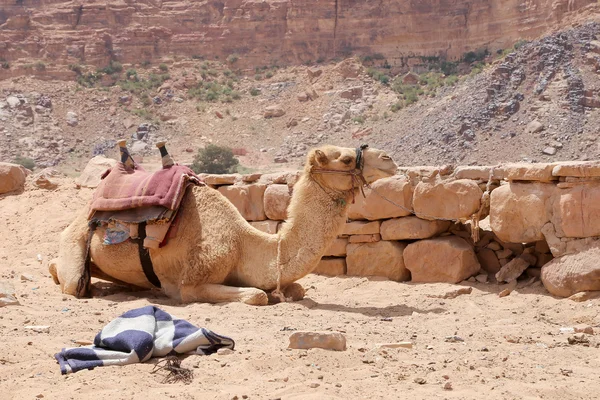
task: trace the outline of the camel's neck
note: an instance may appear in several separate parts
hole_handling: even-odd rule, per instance
[[[280,266],[282,270],[281,283],[284,286],[301,278],[314,270],[322,256],[340,232],[346,220],[347,210],[352,197],[351,193],[328,193],[316,182],[309,177],[305,176],[294,186],[294,192],[288,212],[288,220],[283,225],[280,231]]]

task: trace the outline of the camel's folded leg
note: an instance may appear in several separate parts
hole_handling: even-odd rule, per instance
[[[78,296],[83,295],[80,281],[84,275],[87,241],[88,234],[89,230],[86,218],[86,212],[84,211],[78,215],[75,219],[60,235],[58,260],[52,263],[49,268],[54,280],[59,283],[63,293]]]
[[[236,287],[217,284],[199,284],[197,285],[182,285],[180,288],[181,301],[185,303],[196,302],[218,303],[227,302],[242,302],[251,305],[267,305],[268,301],[267,294],[262,290],[251,287]]]

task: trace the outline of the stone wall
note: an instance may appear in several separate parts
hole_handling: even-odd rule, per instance
[[[559,296],[569,296],[583,290],[600,290],[600,283],[596,277],[600,270],[591,265],[593,257],[585,257],[586,252],[595,251],[596,240],[600,237],[600,162],[564,162],[545,164],[508,164],[496,166],[428,167],[403,168],[398,175],[378,181],[350,206],[346,226],[326,253],[315,272],[326,275],[381,276],[398,281],[429,282],[458,282],[475,277],[479,281],[515,282],[520,277],[541,277],[548,291]],[[254,227],[275,234],[286,217],[286,210],[300,173],[236,175],[204,175],[205,181],[226,196]],[[570,263],[569,256],[578,257]]]

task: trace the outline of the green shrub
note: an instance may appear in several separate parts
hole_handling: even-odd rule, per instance
[[[362,124],[365,122],[365,118],[362,116],[359,116],[352,118],[352,121],[357,123]]]
[[[401,101],[394,103],[390,108],[392,112],[396,112],[403,108],[403,105]],[[385,113],[384,112],[384,117],[387,118],[387,114]]]
[[[232,64],[236,63],[239,59],[239,57],[236,53],[229,55],[227,58],[227,62],[231,64]]]
[[[68,65],[69,70],[70,70],[74,72],[78,75],[81,75],[82,73],[82,66],[77,64],[72,64]]]
[[[145,109],[135,109],[131,111],[131,113],[143,119],[147,120],[151,120],[153,116],[153,114],[149,111]]]
[[[17,155],[13,161],[14,164],[17,164],[22,166],[32,171],[35,167],[35,162],[33,159]]]
[[[137,80],[137,71],[134,69],[129,69],[126,71],[126,75],[127,79],[132,79]]]
[[[199,150],[190,168],[196,173],[209,173],[216,174],[235,173],[239,165],[239,160],[235,158],[231,148],[210,144],[204,148]]]
[[[151,65],[151,62],[148,60],[146,60],[142,62],[141,65],[142,67],[147,68]]]
[[[9,69],[10,67],[10,66],[9,62],[5,61],[3,61],[1,65],[3,69]]]
[[[45,63],[41,61],[37,61],[34,65],[34,68],[38,71],[43,71],[47,68],[46,67]]]
[[[448,86],[453,86],[457,83],[459,79],[458,76],[454,75],[450,75],[445,78],[445,84]]]
[[[257,81],[259,81],[263,79],[263,76],[260,74],[255,74],[254,79]]]
[[[266,71],[265,77],[268,79],[272,78],[274,74],[272,71],[268,71],[267,73]]]
[[[159,66],[159,70],[163,72],[167,72],[168,71],[168,67],[165,63],[161,63]]]

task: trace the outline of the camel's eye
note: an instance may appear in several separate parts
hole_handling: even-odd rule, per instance
[[[343,163],[347,165],[350,165],[353,161],[354,160],[350,157],[345,157],[340,161]]]
[[[391,160],[391,157],[388,156],[384,154],[384,155],[379,156],[382,158],[380,159],[387,160]]]

